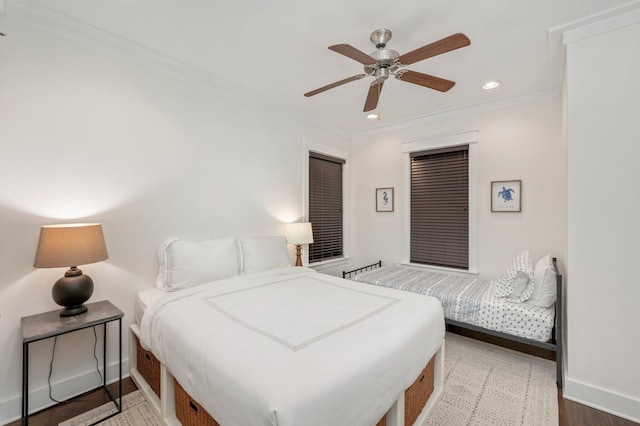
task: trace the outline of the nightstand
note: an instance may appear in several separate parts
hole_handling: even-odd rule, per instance
[[[28,407],[29,365],[29,344],[34,342],[77,331],[90,327],[103,326],[103,360],[102,383],[94,389],[103,387],[118,411],[101,420],[97,423],[118,414],[122,411],[122,319],[125,314],[108,301],[102,301],[94,303],[86,304],[88,308],[87,312],[79,315],[68,317],[60,317],[60,309],[22,318],[23,352],[22,416],[22,425],[28,425],[29,412]],[[119,403],[108,389],[106,381],[107,351],[107,323],[118,320],[119,346]]]

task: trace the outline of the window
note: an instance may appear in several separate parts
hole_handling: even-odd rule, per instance
[[[410,158],[410,262],[438,266],[467,270],[469,266],[469,145],[464,145],[426,151],[412,152]]]
[[[312,224],[314,243],[309,246],[309,263],[311,263],[344,256],[343,237],[343,168],[345,160],[309,151],[309,220]]]

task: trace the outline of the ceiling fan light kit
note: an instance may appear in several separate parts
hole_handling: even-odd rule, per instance
[[[455,82],[426,74],[402,68],[425,59],[470,45],[470,39],[462,33],[457,33],[430,44],[424,46],[402,55],[395,50],[386,48],[386,44],[392,38],[392,32],[387,29],[379,29],[371,33],[370,40],[375,46],[377,50],[368,55],[348,44],[341,44],[329,46],[330,50],[348,57],[364,65],[364,74],[359,74],[330,84],[304,94],[305,97],[310,97],[328,90],[365,77],[373,77],[374,81],[370,85],[363,111],[368,112],[374,110],[377,106],[384,82],[392,75],[398,80],[411,83],[442,92],[446,92],[454,86]]]

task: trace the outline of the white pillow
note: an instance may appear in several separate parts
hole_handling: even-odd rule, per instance
[[[513,283],[513,289],[511,293],[507,296],[507,300],[511,302],[518,303],[524,302],[530,297],[532,290],[533,285],[529,276],[526,272],[519,271],[516,276]]]
[[[531,279],[533,275],[533,271],[532,262],[528,251],[526,250],[514,257],[503,274],[498,278],[496,294],[497,297],[507,297],[513,292],[514,282],[518,272],[525,272],[529,277]],[[523,292],[522,296],[529,298],[533,290],[533,286],[528,286]]]
[[[159,272],[156,281],[156,287],[166,291],[172,291],[193,286],[237,275],[239,269],[236,237],[229,237],[197,242],[183,240],[173,237],[167,239],[161,246],[158,251]]]
[[[291,266],[290,260],[287,249],[286,239],[282,236],[275,236],[271,237],[240,237],[240,247],[242,271],[246,273],[256,272],[284,267]]]
[[[547,255],[539,260],[535,266],[533,276],[533,292],[529,300],[529,303],[541,307],[550,307],[556,300],[556,272],[550,255]]]

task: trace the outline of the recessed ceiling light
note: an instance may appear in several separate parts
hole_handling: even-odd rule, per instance
[[[497,81],[489,81],[484,84],[483,84],[482,88],[486,90],[490,90],[495,88],[499,86],[501,82]]]
[[[375,113],[371,113],[366,116],[366,118],[373,120],[374,119],[380,119],[380,118],[379,114]]]

